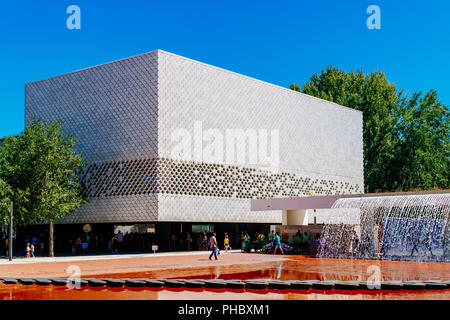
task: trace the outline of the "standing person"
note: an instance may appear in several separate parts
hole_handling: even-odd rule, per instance
[[[116,254],[118,250],[119,248],[121,252],[122,250],[124,237],[123,234],[121,230],[119,230],[116,238],[117,245],[116,248]]]
[[[210,249],[212,249],[212,251],[209,257],[210,261],[212,257],[214,254],[215,260],[219,260],[217,258],[217,247],[216,232],[215,234],[214,232],[210,238]]]
[[[327,242],[324,235],[320,234],[319,236],[318,243],[321,248],[322,248],[322,252],[326,252],[327,248]]]
[[[117,253],[117,239],[115,234],[113,234],[111,240],[111,247],[112,253]]]
[[[306,253],[308,254],[309,253],[309,249],[310,235],[306,232],[304,232],[303,239],[303,244],[305,252]]]
[[[203,236],[202,246],[202,250],[206,251],[208,247],[207,248],[207,243],[208,241],[206,233],[204,233]]]
[[[246,252],[250,253],[251,249],[251,242],[250,244],[251,239],[248,233],[246,232],[244,236],[243,241],[242,247],[244,252]]]
[[[224,240],[224,246],[226,253],[227,253],[229,249],[231,249],[230,245],[229,244],[229,238],[227,233],[225,233]]]
[[[364,237],[364,239],[362,236],[361,242],[361,246],[360,255],[366,257],[371,255],[372,241],[369,235],[367,233]]]
[[[86,236],[86,241],[88,245],[87,250],[88,252],[91,247],[91,237],[89,233],[87,233]]]
[[[30,256],[30,243],[27,243],[26,248],[26,257],[29,258]]]
[[[9,240],[7,237],[5,240],[5,252],[7,257],[9,257]]]
[[[82,253],[87,253],[89,245],[87,241],[87,238],[85,237],[83,237],[82,242]]]
[[[171,239],[171,251],[174,251],[176,248],[176,235],[174,234],[172,234]]]
[[[40,242],[40,253],[42,256],[45,248],[45,244],[43,239],[41,237]]]
[[[186,232],[186,240],[187,250],[191,250],[192,249],[191,244],[191,240],[192,240],[189,232]]]
[[[81,245],[81,238],[79,235],[76,240],[76,249],[78,255],[80,253]]]
[[[93,235],[92,238],[93,239],[92,246],[92,251],[95,252],[97,251],[98,237],[97,235]]]
[[[32,238],[32,242],[31,245],[32,243],[35,247],[37,244],[38,240],[36,236],[34,235]]]
[[[184,244],[183,235],[181,231],[179,234],[178,241],[179,239],[179,249],[181,252],[184,248]]]
[[[25,246],[29,246],[30,241],[30,237],[28,235],[25,240]]]
[[[262,243],[263,245],[266,241],[266,238],[264,233],[261,233],[260,236],[260,240]]]
[[[71,248],[72,250],[72,254],[75,254],[76,252],[76,244],[75,237],[71,237],[73,238],[70,241]]]
[[[294,247],[300,251],[298,252],[302,252],[303,251],[301,247],[301,231],[299,230],[298,229],[297,233],[295,233],[293,237]]]
[[[354,230],[353,232],[353,236],[352,247],[352,254],[353,256],[356,252],[358,248],[359,243],[359,239],[357,234]]]
[[[196,235],[197,249],[200,250],[202,249],[202,237],[201,233],[197,233]]]
[[[274,231],[272,230],[269,234],[268,236],[269,242],[273,242],[274,238]]]
[[[274,255],[276,254],[278,247],[283,255],[284,254],[281,244],[280,236],[279,236],[277,232],[274,237],[275,247],[274,251]]]
[[[31,257],[35,258],[34,251],[35,251],[35,247],[33,243],[31,243],[30,248],[30,257]]]

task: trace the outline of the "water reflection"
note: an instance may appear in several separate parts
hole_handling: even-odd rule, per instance
[[[349,281],[354,280],[365,281],[369,278],[368,268],[375,266],[381,271],[381,280],[450,280],[450,264],[433,262],[414,262],[342,259],[322,259],[297,256],[295,257],[286,257],[285,260],[255,264],[242,264],[207,266],[203,266],[192,268],[166,268],[142,272],[114,274],[93,275],[89,277],[104,278],[159,278],[212,279],[216,278],[225,279],[260,279],[299,280],[338,280]],[[267,290],[234,290],[192,289],[185,288],[173,290],[146,288],[96,288],[86,287],[76,290],[70,290],[65,287],[28,285],[10,285],[0,284],[0,300],[65,300],[78,299],[82,300],[99,299],[107,300],[112,299],[152,300],[159,299],[218,299],[222,300],[247,299],[292,299],[296,300],[311,299],[450,299],[450,290],[399,291],[395,292],[383,291],[344,291],[334,290],[325,292],[316,290],[303,291]]]
[[[42,287],[33,285],[28,286],[20,285],[0,285],[0,300],[95,300],[99,299],[106,300],[195,300],[208,299],[231,300],[262,300],[266,299],[277,300],[388,300],[398,299],[436,299],[446,300],[450,299],[450,290],[396,291],[371,291],[367,290],[349,291],[345,291],[335,290],[331,291],[309,290],[296,290],[292,291],[280,290],[272,290],[204,289],[173,288],[169,289],[137,288],[113,288],[103,289],[93,288],[71,289],[50,286],[46,287]]]

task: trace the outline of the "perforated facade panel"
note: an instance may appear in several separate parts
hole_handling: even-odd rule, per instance
[[[91,200],[61,223],[172,221],[281,223],[281,211],[250,212],[250,199],[257,198],[328,194],[363,193],[362,148],[362,114],[357,111],[159,50],[137,56],[31,83],[26,85],[26,118],[64,121],[64,129],[78,137],[77,151],[82,153],[88,164],[83,171],[83,192]],[[195,124],[200,122],[205,130],[212,129],[225,134],[228,129],[259,130],[279,130],[279,168],[274,172],[259,164],[231,164],[219,159],[183,159],[173,154],[174,145],[173,132],[181,129],[193,133]]]

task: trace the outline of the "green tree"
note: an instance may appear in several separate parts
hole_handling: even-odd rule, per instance
[[[19,135],[5,138],[0,150],[0,177],[8,187],[2,192],[16,194],[14,203],[15,221],[18,225],[26,225],[36,223],[50,223],[49,255],[54,256],[53,243],[53,221],[72,213],[80,206],[83,201],[80,191],[78,172],[84,163],[82,157],[74,151],[75,139],[72,135],[63,133],[60,122],[46,122],[33,120],[28,122],[24,131]]]
[[[17,210],[21,213],[17,216],[22,216],[26,211],[24,204],[26,205],[28,192],[20,190],[14,190],[0,178],[0,225],[5,226],[9,224],[9,218],[10,206],[11,200],[16,206]]]
[[[396,133],[398,141],[397,146],[397,165],[396,188],[402,190],[408,190],[416,188],[427,189],[437,188],[444,189],[449,189],[450,161],[450,148],[449,139],[450,133],[448,120],[450,117],[448,106],[444,105],[439,101],[435,90],[431,90],[424,95],[421,92],[415,93],[409,98],[405,98],[398,111],[399,120]]]
[[[397,121],[394,112],[399,103],[401,95],[394,84],[388,82],[384,73],[375,71],[365,76],[361,70],[354,72],[346,72],[330,66],[320,74],[313,74],[309,81],[300,90],[300,86],[295,84],[290,85],[291,89],[298,91],[358,110],[363,112],[363,136],[364,170],[365,189],[370,192],[390,189],[392,185],[392,166],[395,159],[395,137],[392,129]]]
[[[0,178],[0,225],[8,225],[9,223],[9,217],[10,203],[12,200],[12,191],[10,187],[2,180]]]
[[[363,141],[365,189],[369,192],[420,189],[449,188],[450,157],[449,136],[449,108],[438,100],[436,91],[432,90],[425,94],[415,93],[410,97],[406,95],[393,84],[387,81],[384,73],[375,71],[366,75],[360,70],[353,72],[346,72],[334,67],[330,67],[319,74],[313,74],[309,81],[301,89],[299,84],[290,84],[291,89],[337,103],[363,112]]]

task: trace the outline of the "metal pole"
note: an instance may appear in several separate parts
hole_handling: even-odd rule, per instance
[[[9,261],[12,261],[13,253],[13,203],[11,200],[10,205],[10,214],[9,233],[9,244],[8,242],[9,248],[9,252],[8,250],[9,256]]]

